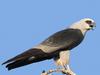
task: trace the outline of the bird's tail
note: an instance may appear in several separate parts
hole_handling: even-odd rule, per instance
[[[13,62],[6,65],[6,69],[7,67],[8,69],[9,70],[19,67],[32,63],[32,60],[31,62],[27,59],[29,58],[25,58],[25,59],[18,60]]]
[[[48,53],[44,53],[41,49],[32,48],[34,49],[31,49],[21,54],[20,54],[17,56],[3,63],[3,64],[7,64],[6,67],[7,69],[8,67],[8,71],[9,70],[20,67],[26,65],[30,64],[34,62],[38,62],[44,60],[52,58],[52,55],[46,54]]]

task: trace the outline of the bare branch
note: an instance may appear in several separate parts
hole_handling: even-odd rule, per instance
[[[61,72],[66,75],[76,75],[76,74],[69,70],[61,69],[52,69],[54,70],[50,70],[46,72],[44,70],[41,75],[52,75],[53,72]]]

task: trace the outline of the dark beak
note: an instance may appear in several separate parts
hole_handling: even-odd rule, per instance
[[[90,23],[91,30],[95,30],[94,29],[96,26],[95,22],[94,24],[93,22],[91,25]]]

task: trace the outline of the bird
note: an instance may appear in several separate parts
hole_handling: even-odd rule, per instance
[[[69,68],[69,61],[70,51],[74,48],[78,46],[83,40],[88,31],[93,30],[96,25],[95,21],[93,19],[89,18],[85,18],[78,20],[78,21],[71,24],[70,26],[55,33],[49,37],[47,38],[43,41],[37,45],[32,48],[31,48],[24,52],[4,62],[2,65],[6,64],[6,68],[9,70],[10,70],[20,67],[30,64],[46,60],[53,59],[54,59],[55,62],[57,66],[60,66],[65,69],[68,68]]]

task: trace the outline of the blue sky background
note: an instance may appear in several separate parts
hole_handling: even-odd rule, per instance
[[[70,65],[74,72],[78,75],[100,75],[100,49],[99,51],[100,47],[100,1],[98,0],[0,0],[0,64],[12,57],[17,55],[30,48],[33,47],[42,41],[50,35],[58,31],[67,27],[74,22],[75,22],[81,19],[82,18],[87,18],[85,17],[93,18],[96,22],[97,26],[94,31],[92,31],[88,32],[82,44],[80,45],[76,48],[71,51],[70,64]],[[26,66],[10,71],[7,70],[4,66],[0,65],[0,75],[24,75],[41,75],[39,74],[43,71],[41,70],[48,70],[52,68],[56,68],[53,61],[52,60],[48,60],[46,61],[45,61],[33,64]],[[58,74],[56,75],[60,75],[62,74]]]

